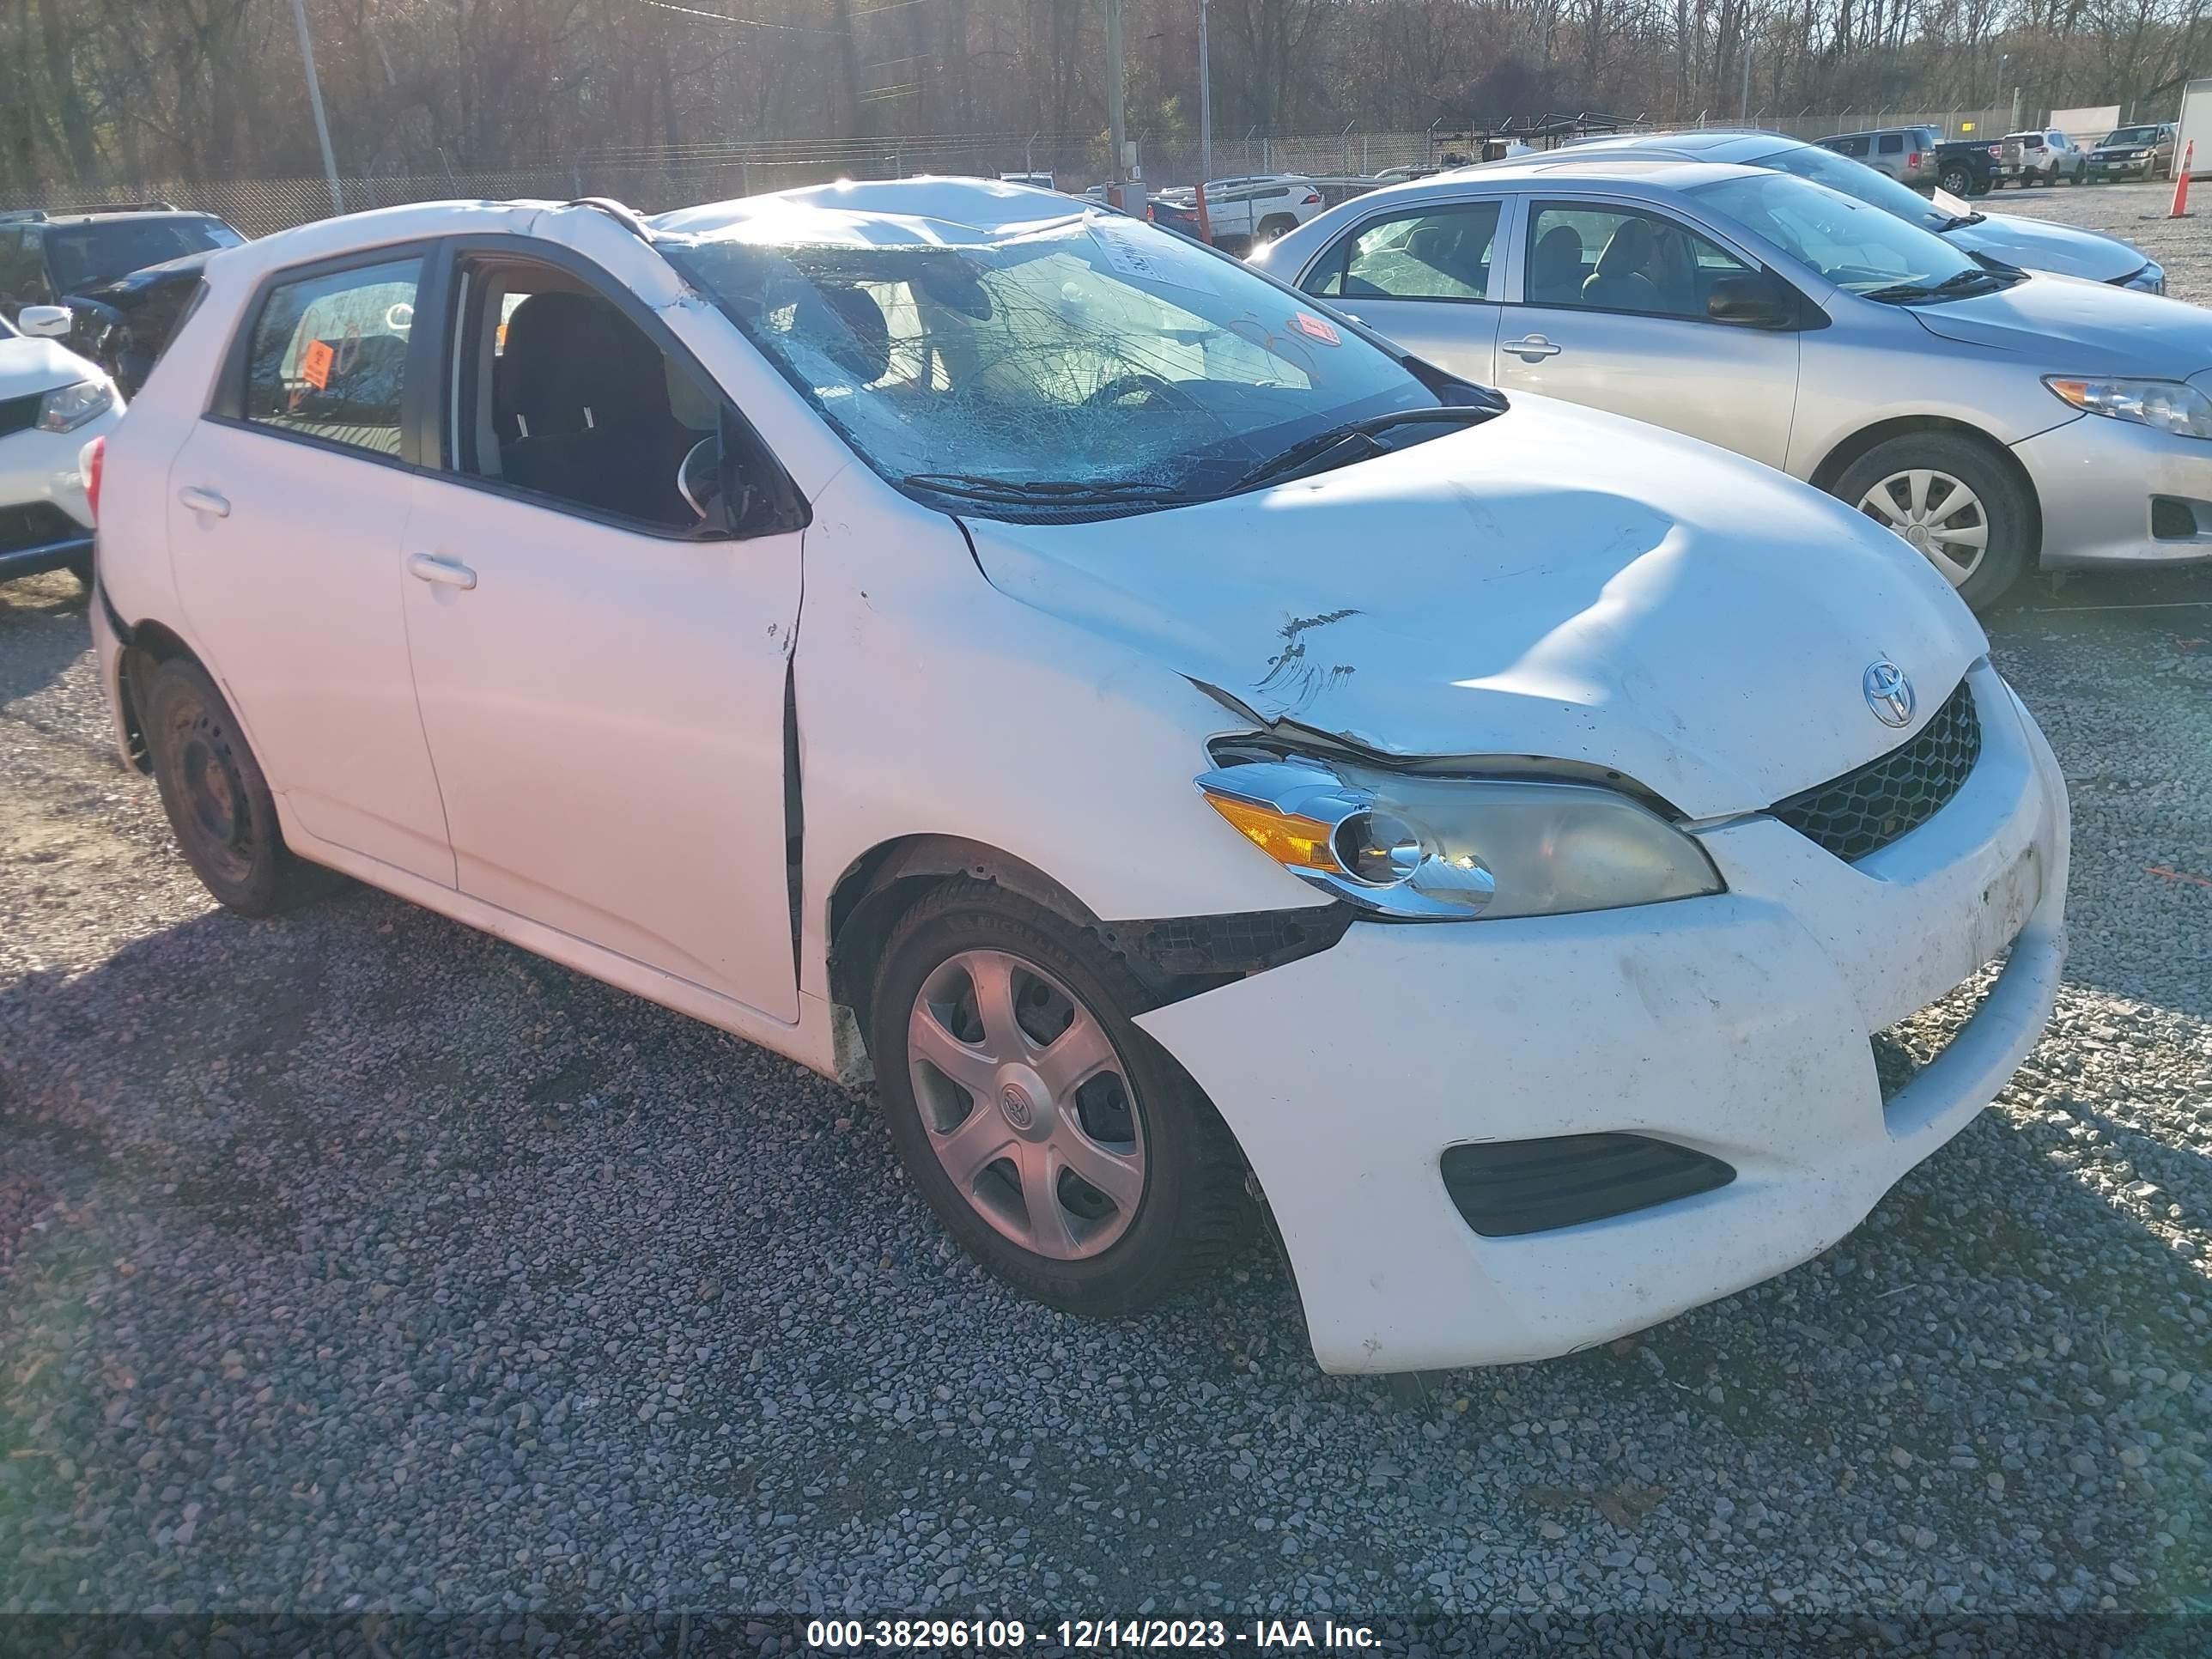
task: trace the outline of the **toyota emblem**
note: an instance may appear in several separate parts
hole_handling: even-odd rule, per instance
[[[1916,707],[1915,693],[1908,675],[1894,662],[1883,656],[1867,666],[1863,678],[1863,690],[1869,708],[1883,724],[1900,728],[1910,722]]]

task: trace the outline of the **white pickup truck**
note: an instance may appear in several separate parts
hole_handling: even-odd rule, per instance
[[[1322,212],[1328,204],[1315,180],[1298,175],[1249,175],[1212,180],[1206,185],[1206,210],[1213,244],[1224,251],[1241,255],[1285,234]],[[1194,191],[1181,190],[1162,192],[1165,198],[1182,204],[1194,201]]]

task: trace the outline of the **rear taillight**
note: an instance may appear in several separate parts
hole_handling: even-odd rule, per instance
[[[1920,152],[1913,151],[1908,153],[1907,161],[1908,167],[1916,168],[1920,166],[1922,158]]]
[[[1989,154],[1993,157],[2001,157],[2002,153],[2002,146],[2000,143],[1990,144],[1987,148]]]
[[[98,520],[104,465],[106,435],[102,434],[92,440],[82,450],[80,459],[80,466],[89,507],[96,525]]]
[[[1308,192],[1304,198],[1303,204],[1309,205],[1317,204],[1321,202],[1322,198],[1317,192]]]

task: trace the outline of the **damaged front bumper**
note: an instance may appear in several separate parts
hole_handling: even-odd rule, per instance
[[[1559,917],[1433,925],[1354,924],[1335,947],[1152,1012],[1139,1020],[1208,1091],[1243,1147],[1289,1249],[1317,1358],[1330,1371],[1387,1372],[1546,1358],[1640,1328],[1780,1273],[1850,1232],[1902,1175],[1960,1130],[2002,1088],[2049,1018],[2063,961],[2069,823],[2063,781],[2047,744],[2001,679],[1984,663],[1969,676],[1984,732],[1982,757],[1954,798],[1923,825],[1856,864],[1845,864],[1766,815],[1728,821],[1700,836],[1730,890],[1665,904]],[[1608,1218],[1488,1237],[1476,1231],[1444,1180],[1448,1149],[1572,1136],[1645,1137],[1686,1166],[1718,1160],[1728,1178]],[[2002,957],[2005,963],[1978,1010],[1939,1056],[1886,1100],[1871,1039]]]

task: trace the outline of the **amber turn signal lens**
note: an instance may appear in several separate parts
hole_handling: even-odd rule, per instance
[[[1288,866],[1336,872],[1340,867],[1330,845],[1335,826],[1311,817],[1280,812],[1270,807],[1228,798],[1206,791],[1204,797],[1228,822],[1279,863]]]

